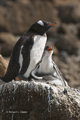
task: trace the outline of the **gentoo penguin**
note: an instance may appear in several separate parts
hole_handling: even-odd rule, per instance
[[[23,34],[18,41],[14,47],[11,57],[8,67],[7,71],[4,77],[1,77],[0,79],[6,82],[8,82],[15,78],[18,74],[22,75],[26,78],[28,78],[30,76],[30,72],[34,69],[36,65],[40,60],[43,54],[43,53],[47,39],[46,33],[49,28],[57,24],[55,23],[51,23],[44,21],[40,20],[38,21],[31,26],[28,31]]]
[[[43,79],[48,80],[49,80],[49,79],[54,81],[51,82],[58,85],[62,85],[67,86],[67,83],[62,76],[61,72],[60,71],[55,63],[52,59],[53,50],[51,46],[46,46],[45,49],[44,55],[40,63],[38,64],[34,70],[32,70],[31,75],[34,79],[41,80],[45,80]]]

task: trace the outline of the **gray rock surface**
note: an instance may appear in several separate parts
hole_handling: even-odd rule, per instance
[[[27,82],[29,81],[21,81],[17,82],[13,81],[11,82],[6,84],[0,85],[0,118],[7,120],[13,119],[22,120],[59,120],[80,120],[80,91],[76,89],[67,87],[67,93],[65,92],[64,87],[60,86],[57,86],[49,84],[43,82],[35,81]]]

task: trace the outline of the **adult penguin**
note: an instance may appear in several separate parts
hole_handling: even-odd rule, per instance
[[[31,71],[35,68],[36,64],[40,61],[44,51],[45,46],[47,39],[46,33],[49,28],[57,24],[55,23],[51,23],[44,21],[40,20],[38,21],[31,26],[28,31],[23,34],[18,41],[15,46],[12,53],[10,61],[8,67],[6,74],[4,75],[5,76],[0,78],[0,79],[5,82],[8,82],[15,78],[18,75],[22,75],[26,78],[28,78],[30,75]]]

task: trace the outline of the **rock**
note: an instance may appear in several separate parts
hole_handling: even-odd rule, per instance
[[[72,15],[75,22],[76,23],[80,22],[80,11],[79,13],[80,9],[80,4],[75,4],[75,5]]]
[[[2,32],[4,33],[0,33],[0,51],[2,55],[8,57],[6,56],[10,56],[14,46],[16,42],[17,41],[15,36],[13,34],[9,33],[8,33]]]
[[[67,34],[72,34],[77,35],[78,33],[77,26],[73,24],[67,24],[63,23],[63,25],[62,23],[59,29],[58,28],[58,33]]]
[[[79,14],[80,9],[80,5],[75,2],[76,3],[63,5],[58,6],[57,10],[58,8],[58,14],[62,22],[67,23],[78,23],[80,20],[80,12]]]
[[[54,0],[54,4],[57,6],[69,4],[71,4],[76,3],[74,4],[79,4],[79,1],[77,0],[71,0],[73,1],[68,0],[64,1],[65,0]]]
[[[79,120],[80,118],[80,91],[76,89],[72,88],[66,88],[67,92],[65,92],[65,90],[63,86],[57,86],[49,84],[43,82],[35,81],[27,82],[29,81],[22,81],[18,82],[12,81],[12,82],[0,86],[0,101],[1,105],[0,106],[0,117],[3,118],[7,120],[11,119],[15,119],[20,120],[18,119],[25,120]]]
[[[0,56],[0,77],[4,76],[6,72],[8,65],[8,61],[3,58],[1,54]]]
[[[77,35],[79,38],[80,40],[80,23],[79,23],[76,25],[77,27],[78,32]]]
[[[63,34],[65,35],[59,35],[59,37],[55,44],[55,45],[58,49],[60,51],[65,51],[69,54],[77,54],[77,53],[79,49],[79,41],[77,37],[73,35],[69,34],[71,35],[67,34]]]

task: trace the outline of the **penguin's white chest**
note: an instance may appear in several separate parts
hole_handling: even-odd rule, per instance
[[[46,42],[47,38],[45,34],[45,36],[36,35],[38,36],[34,36],[34,43],[30,53],[30,62],[28,68],[25,73],[24,75],[25,77],[29,77],[29,76],[31,72],[36,66],[36,64],[40,61],[43,54]]]
[[[47,38],[39,35],[38,35],[34,37],[34,44],[32,48],[30,58],[31,56],[32,61],[35,61],[36,63],[39,62],[39,61],[41,58],[43,54],[44,49],[46,42]]]
[[[51,61],[52,60],[48,60],[46,59],[45,61],[44,59],[40,65],[40,69],[39,67],[38,72],[40,74],[53,74],[53,65]]]

